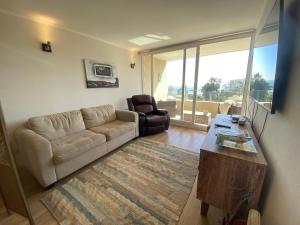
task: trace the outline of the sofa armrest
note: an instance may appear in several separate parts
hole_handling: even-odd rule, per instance
[[[53,162],[53,154],[51,144],[47,139],[41,136],[33,131],[29,129],[24,128],[20,128],[16,130],[15,135],[16,139],[17,147],[23,159],[23,163],[26,167],[39,182],[42,186],[46,187],[53,183],[57,181],[56,173],[55,170],[55,166]]]
[[[135,129],[135,135],[136,137],[139,136],[139,118],[138,113],[132,111],[122,110],[116,110],[115,113],[116,111],[116,116],[118,120],[130,122],[134,122],[136,124]]]
[[[115,113],[116,111],[116,116],[118,120],[120,120],[130,122],[138,122],[138,114],[136,112],[124,110],[116,110]]]

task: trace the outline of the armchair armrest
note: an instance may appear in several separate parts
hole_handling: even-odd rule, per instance
[[[24,128],[20,128],[16,130],[15,135],[16,139],[17,147],[23,159],[23,162],[28,170],[32,173],[42,186],[46,187],[53,183],[57,181],[54,162],[53,161],[53,154],[51,144],[47,139],[41,136],[33,131],[29,129]]]
[[[157,114],[164,115],[168,114],[168,110],[164,109],[158,109],[155,111]]]
[[[139,116],[147,117],[146,116],[146,114],[142,112],[137,112]]]

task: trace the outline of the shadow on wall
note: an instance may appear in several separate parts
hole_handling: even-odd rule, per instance
[[[283,28],[281,39],[281,50],[279,58],[280,62],[282,62],[278,65],[279,73],[284,76],[277,77],[281,80],[279,80],[277,90],[279,90],[278,96],[273,96],[278,99],[279,104],[275,107],[283,114],[285,113],[285,104],[287,89],[289,84],[290,76],[292,72],[292,68],[294,63],[296,63],[296,54],[299,54],[299,50],[295,53],[295,50],[300,44],[299,40],[300,36],[300,0],[293,0],[289,5],[284,18]],[[268,163],[268,168],[266,176],[265,181],[261,196],[261,203],[260,208],[264,209],[267,200],[268,194],[271,188],[271,185],[279,187],[273,182],[278,182],[274,179],[275,175],[274,167],[268,152],[263,151]]]

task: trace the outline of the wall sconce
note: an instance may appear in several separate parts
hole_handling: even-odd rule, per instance
[[[136,50],[134,49],[130,49],[129,52],[129,56],[130,68],[133,69],[135,68],[136,62],[135,64]]]
[[[42,43],[41,46],[43,51],[48,52],[52,52],[51,42],[49,41],[46,42],[48,43]]]
[[[135,63],[131,63],[130,66],[133,70],[135,66]]]

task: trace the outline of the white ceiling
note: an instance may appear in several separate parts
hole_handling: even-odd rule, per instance
[[[267,0],[0,0],[0,11],[49,23],[53,25],[105,41],[124,48],[140,50],[154,48],[194,40],[201,38],[255,28],[257,26]],[[168,36],[172,39],[157,42],[147,45],[139,46],[128,41],[147,34],[164,35]]]

